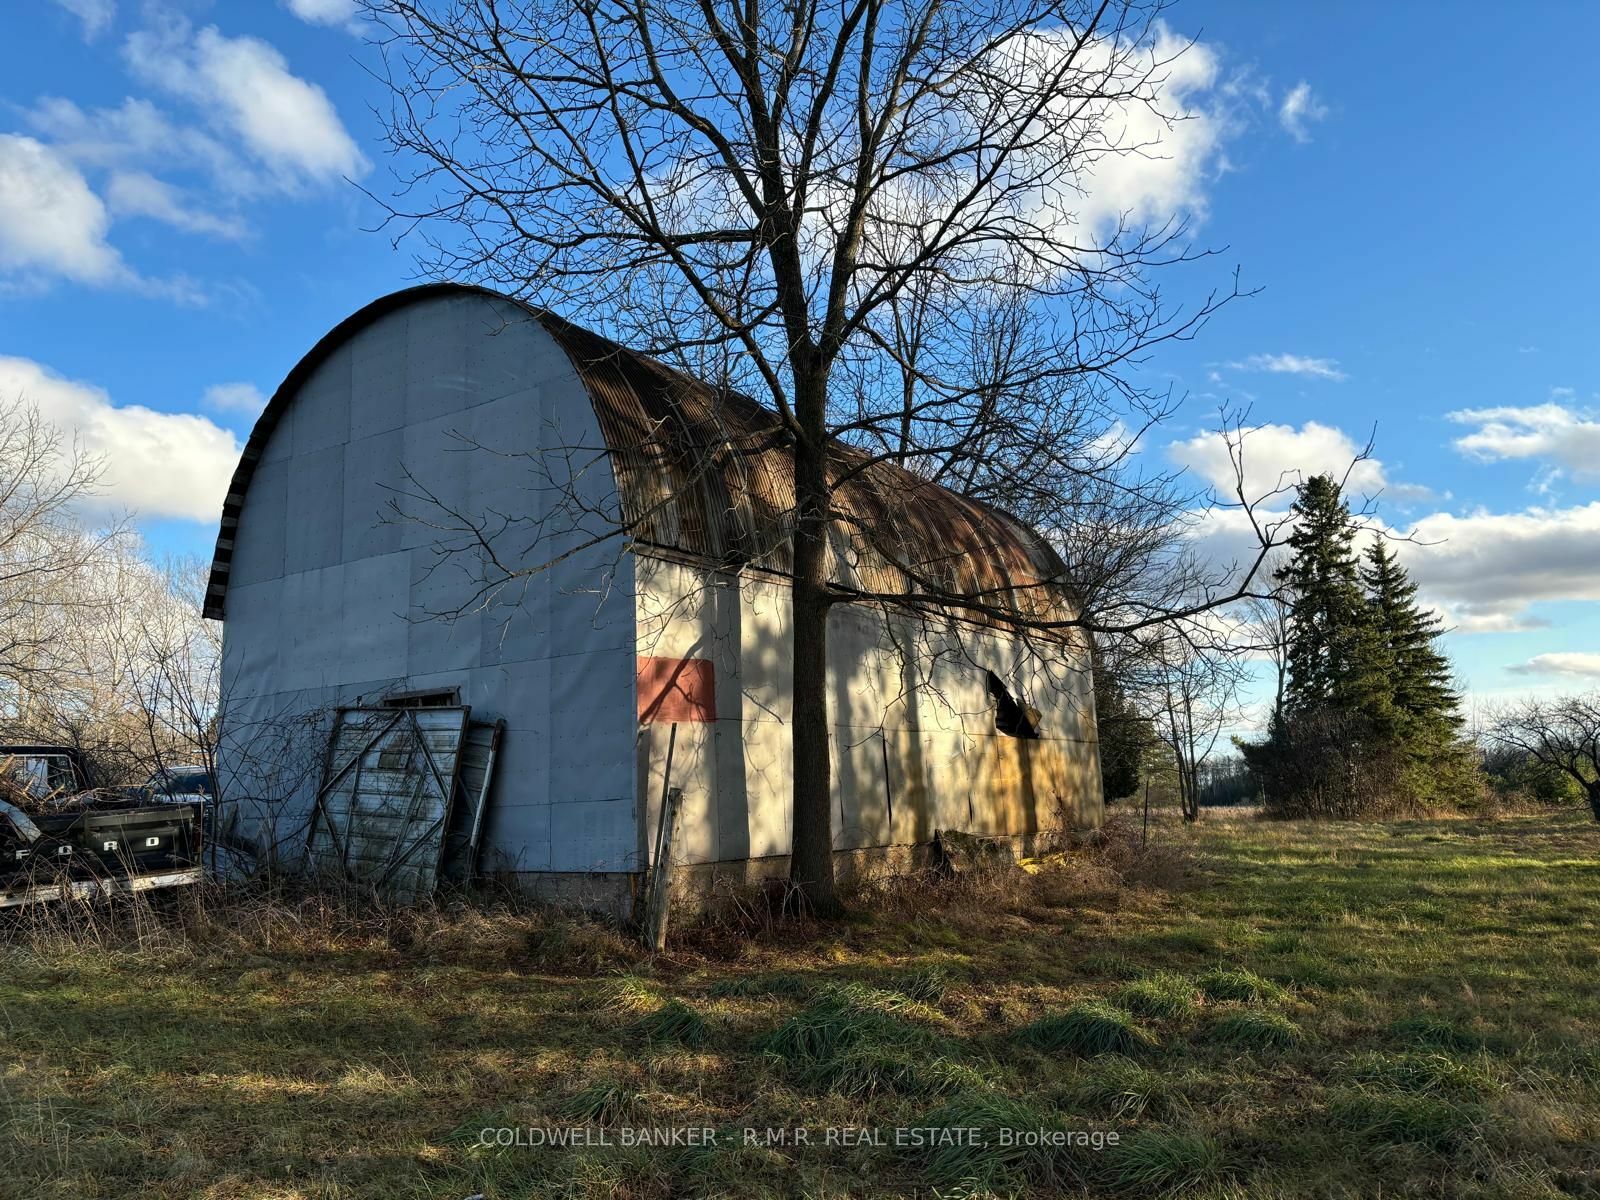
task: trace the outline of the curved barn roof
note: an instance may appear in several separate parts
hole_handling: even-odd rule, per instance
[[[312,372],[347,339],[384,315],[420,300],[468,294],[519,305],[550,334],[568,356],[593,405],[612,465],[629,534],[636,543],[671,550],[720,567],[754,567],[788,574],[790,567],[789,533],[794,505],[793,463],[789,435],[775,414],[747,396],[721,390],[539,308],[481,287],[432,283],[399,291],[371,303],[340,323],[294,366],[270,400],[249,436],[225,500],[205,604],[206,617],[223,618],[236,528],[254,473],[275,428]],[[930,587],[1012,610],[1033,612],[1067,603],[1060,560],[1048,544],[1026,525],[990,506],[965,498],[889,462],[871,464],[839,486],[834,503],[845,519],[834,523],[830,576],[839,587],[859,592],[904,594]],[[838,456],[845,470],[865,462],[862,451],[841,445]]]

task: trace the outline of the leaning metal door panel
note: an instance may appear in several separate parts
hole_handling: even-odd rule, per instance
[[[316,800],[308,846],[312,871],[368,883],[396,899],[415,900],[431,895],[436,883],[470,710],[465,705],[434,708],[353,708],[339,710],[331,738],[326,775]]]

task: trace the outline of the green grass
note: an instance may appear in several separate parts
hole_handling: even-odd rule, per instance
[[[1120,1057],[1111,1057],[1102,1060],[1091,1069],[1081,1073],[1067,1090],[1064,1107],[1117,1121],[1133,1121],[1145,1117],[1164,1119],[1176,1114],[1178,1099],[1170,1071]]]
[[[1482,1048],[1486,1042],[1482,1035],[1466,1027],[1463,1022],[1429,1014],[1418,1014],[1401,1018],[1390,1025],[1389,1034],[1403,1044],[1427,1048],[1457,1051],[1470,1051]]]
[[[1197,981],[1200,991],[1209,999],[1219,1001],[1236,1001],[1252,1004],[1275,1002],[1283,999],[1286,993],[1281,986],[1248,970],[1222,967],[1214,967],[1200,974]]]
[[[1144,1196],[1176,1193],[1189,1194],[1222,1177],[1225,1157],[1217,1143],[1207,1136],[1176,1131],[1151,1129],[1137,1132],[1110,1151],[1107,1157],[1106,1181],[1113,1190]]]
[[[921,1118],[916,1127],[953,1132],[928,1151],[914,1147],[915,1156],[922,1160],[922,1171],[934,1182],[963,1195],[1014,1194],[1023,1191],[1048,1192],[1076,1190],[1087,1179],[1093,1163],[1094,1147],[1063,1144],[1071,1129],[1057,1114],[1021,1099],[996,1095],[980,1096],[961,1096]],[[994,1133],[1002,1129],[1043,1136],[1004,1139]],[[953,1131],[985,1130],[985,1137],[967,1137]]]
[[[1043,1017],[1018,1030],[1017,1039],[1025,1045],[1050,1054],[1068,1054],[1086,1057],[1109,1054],[1131,1054],[1143,1051],[1154,1045],[1155,1039],[1131,1014],[1110,1004],[1097,1001],[1087,1001],[1073,1006],[1064,1012]]]
[[[678,999],[672,999],[651,1014],[634,1023],[635,1030],[648,1040],[674,1042],[691,1047],[701,1046],[708,1038],[708,1025],[704,1016],[691,1006]]]
[[[1480,1099],[1503,1090],[1502,1082],[1486,1059],[1478,1056],[1460,1057],[1442,1053],[1369,1051],[1359,1054],[1340,1068],[1339,1076],[1361,1086],[1388,1091],[1427,1094],[1469,1100]]]
[[[1260,1051],[1282,1049],[1294,1046],[1303,1039],[1303,1033],[1293,1021],[1279,1013],[1246,1010],[1227,1014],[1218,1019],[1206,1032],[1207,1041],[1248,1051]]]
[[[1080,970],[1087,976],[1118,980],[1130,980],[1139,978],[1144,972],[1144,968],[1134,959],[1123,954],[1090,954],[1081,961]]]
[[[1194,982],[1185,976],[1171,972],[1158,972],[1143,979],[1137,980],[1118,990],[1113,998],[1117,1004],[1138,1016],[1171,1020],[1190,1016],[1196,1010],[1196,988]]]
[[[561,1116],[577,1122],[601,1124],[615,1124],[633,1120],[641,1114],[638,1094],[616,1081],[601,1081],[581,1089],[566,1100],[558,1110]]]
[[[1441,1152],[1450,1151],[1469,1136],[1482,1114],[1476,1107],[1425,1095],[1406,1093],[1390,1094],[1358,1092],[1336,1097],[1330,1108],[1330,1118],[1335,1125],[1349,1130],[1362,1139],[1384,1145],[1417,1145]]]
[[[840,984],[825,989],[816,1001],[787,1019],[758,1044],[787,1080],[805,1088],[856,1098],[887,1092],[905,1095],[936,1096],[985,1085],[981,1069],[961,1059],[955,1047],[939,1034],[898,1014],[918,1004],[902,996],[857,984]]]
[[[1207,812],[1193,830],[1163,819],[1151,831],[1158,852],[1192,856],[1182,871],[1122,850],[1114,871],[1070,857],[1001,887],[920,884],[831,926],[677,930],[657,957],[589,923],[514,907],[374,915],[315,898],[197,912],[179,897],[111,924],[77,913],[73,930],[47,937],[0,913],[0,1193],[44,1200],[408,1200],[725,1197],[1177,1196],[1310,1199],[1383,1195],[1486,1200],[1592,1192],[1600,1134],[1600,828],[1579,815],[1330,825],[1261,822]],[[614,1143],[536,1148],[483,1142],[483,1131],[574,1126],[605,1130]],[[621,1133],[638,1126],[721,1130],[711,1146],[621,1146]],[[895,1146],[892,1130],[979,1128],[974,1142]],[[806,1144],[746,1142],[744,1129],[810,1129]],[[828,1128],[880,1132],[887,1144],[824,1140]],[[1008,1130],[1079,1140],[1000,1138]]]

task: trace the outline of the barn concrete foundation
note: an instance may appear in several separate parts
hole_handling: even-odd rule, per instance
[[[764,884],[787,882],[791,863],[788,854],[731,862],[685,864],[674,868],[670,894],[673,916],[679,920],[752,901]],[[498,881],[544,903],[627,923],[638,919],[645,888],[644,873],[574,873],[530,872],[502,874]],[[934,842],[836,851],[835,860],[836,879],[843,887],[913,875],[936,867],[940,856]],[[998,860],[1015,860],[1044,853],[1058,835],[1054,830],[1026,834],[985,836],[981,839]]]

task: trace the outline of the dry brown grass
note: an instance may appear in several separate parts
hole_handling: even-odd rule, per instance
[[[1600,1133],[1600,1030],[1593,1005],[1594,923],[1600,916],[1600,829],[1568,819],[1308,825],[1209,813],[1196,830],[1156,815],[1148,845],[1127,820],[1025,871],[872,881],[838,924],[748,917],[676,926],[666,953],[651,957],[615,929],[499,895],[399,911],[357,894],[285,887],[173,895],[121,910],[36,912],[0,928],[0,1195],[59,1200],[335,1200],[583,1197],[898,1197],[965,1194],[1088,1194],[1109,1199],[1175,1188],[1195,1197],[1552,1196],[1593,1176]],[[900,1128],[936,1123],[1117,1130],[1127,1139],[1118,1154],[899,1153],[888,1147],[718,1147],[697,1152],[594,1146],[555,1150],[479,1145],[481,1127],[598,1125]],[[1113,1024],[1136,1054],[1106,1053]]]

